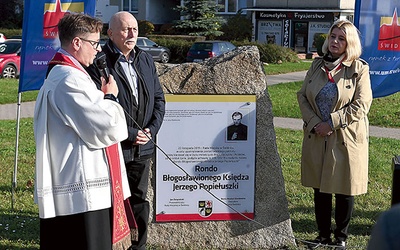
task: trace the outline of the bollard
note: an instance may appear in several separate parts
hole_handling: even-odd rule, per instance
[[[395,204],[400,203],[400,156],[394,156],[392,162],[393,177],[392,188],[392,206]]]

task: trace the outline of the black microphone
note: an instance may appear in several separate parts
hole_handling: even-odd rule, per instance
[[[96,65],[99,69],[101,74],[101,77],[102,75],[108,84],[109,81],[109,71],[107,67],[106,59],[106,55],[104,54],[102,54],[102,55],[98,57],[96,61]]]

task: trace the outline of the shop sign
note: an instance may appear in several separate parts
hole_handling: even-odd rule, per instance
[[[325,12],[285,12],[263,11],[260,11],[256,12],[256,19],[260,19],[275,20],[289,19],[293,21],[333,21],[333,13]]]

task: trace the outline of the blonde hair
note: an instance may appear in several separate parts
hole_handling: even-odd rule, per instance
[[[330,29],[327,37],[322,47],[322,51],[325,55],[329,52],[328,48],[329,38],[333,30],[333,29],[337,28],[341,30],[345,33],[346,37],[346,40],[347,44],[345,52],[346,56],[346,61],[352,61],[357,59],[361,56],[362,52],[362,49],[359,30],[349,21],[347,20],[338,20],[332,25]]]

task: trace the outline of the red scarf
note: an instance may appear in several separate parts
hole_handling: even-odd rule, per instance
[[[325,64],[324,68],[328,78],[329,82],[334,83],[335,83],[335,81],[332,75],[332,73],[334,73],[338,71],[342,68],[342,62],[343,62],[345,57],[342,54],[342,59],[337,59],[336,61],[340,60],[339,63],[330,70],[329,69]],[[326,60],[325,63],[326,64],[327,64]],[[334,61],[333,64],[335,63]],[[330,64],[332,64],[331,62]]]
[[[332,76],[332,72],[340,70],[342,66],[341,63],[341,61],[336,67],[331,70],[329,70],[325,65],[325,71],[328,77],[329,82],[334,83],[335,83],[335,81]]]
[[[112,188],[113,216],[113,221],[112,244],[113,250],[128,249],[131,245],[131,240],[137,240],[137,227],[128,198],[124,200],[122,185],[122,181],[120,161],[118,148],[118,144],[113,144],[105,149],[106,154],[110,170],[110,175]],[[58,51],[48,65],[55,65],[59,64],[73,67],[86,73],[83,68],[75,64],[70,57],[59,52]]]

